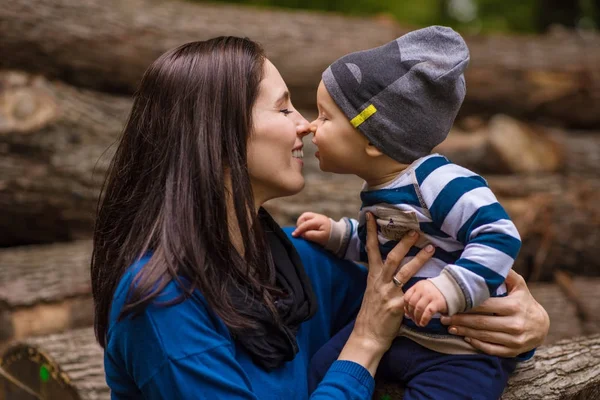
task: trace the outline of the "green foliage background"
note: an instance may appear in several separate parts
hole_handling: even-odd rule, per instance
[[[371,16],[381,14],[390,16],[403,25],[418,27],[436,24],[440,24],[452,26],[463,31],[474,33],[481,32],[534,32],[538,31],[537,19],[540,8],[540,0],[470,0],[476,10],[474,19],[461,21],[444,11],[445,5],[451,0],[211,0],[213,2],[237,3],[265,7],[271,7],[338,12],[350,15],[367,15]],[[594,9],[594,4],[600,3],[598,0],[569,0],[579,1],[583,14],[582,25],[589,28],[593,27],[598,10]],[[204,0],[191,0],[199,3]]]

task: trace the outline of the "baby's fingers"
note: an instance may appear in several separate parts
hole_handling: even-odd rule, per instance
[[[424,327],[425,326],[429,323],[434,314],[437,312],[433,304],[434,303],[430,303],[425,309],[423,313],[419,322],[420,326]]]
[[[317,214],[316,214],[312,212],[306,212],[302,214],[301,214],[296,223],[297,226],[301,225],[302,223],[314,218]]]
[[[428,297],[424,296],[422,296],[414,308],[414,312],[415,320],[414,320],[417,324],[418,325],[423,327],[422,322],[427,311],[428,310],[431,303]]]
[[[297,237],[297,236],[301,236],[306,232],[310,230],[318,230],[320,227],[320,222],[316,219],[310,219],[304,222],[297,226],[297,228],[292,232],[292,236]]]
[[[405,303],[407,303],[407,304],[411,302],[411,299],[415,293],[415,291],[414,286],[409,289],[409,290],[405,292],[404,297]]]
[[[421,293],[418,291],[411,288],[404,297],[406,309],[408,311],[407,314],[409,314],[413,320],[414,322],[418,321],[418,319],[415,319],[416,315],[415,314],[415,308],[421,297]],[[407,295],[409,295],[408,299]]]

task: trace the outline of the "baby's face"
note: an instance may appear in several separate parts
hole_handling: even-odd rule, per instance
[[[319,166],[322,171],[344,174],[357,173],[360,169],[358,168],[365,159],[365,149],[368,144],[367,138],[351,125],[347,118],[331,97],[322,81],[319,85],[317,94],[318,118],[311,123],[311,130],[314,134],[312,141],[318,148],[316,155],[319,160]]]

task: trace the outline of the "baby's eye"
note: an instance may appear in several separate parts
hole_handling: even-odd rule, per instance
[[[280,112],[281,112],[285,115],[287,116],[288,115],[294,112],[288,109],[281,109]]]
[[[322,121],[324,121],[322,122],[329,120],[324,116],[319,116],[318,119]]]

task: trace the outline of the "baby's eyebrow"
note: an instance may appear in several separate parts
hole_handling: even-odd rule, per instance
[[[327,107],[324,106],[321,102],[317,102],[317,107],[320,113],[321,112],[327,112]]]

